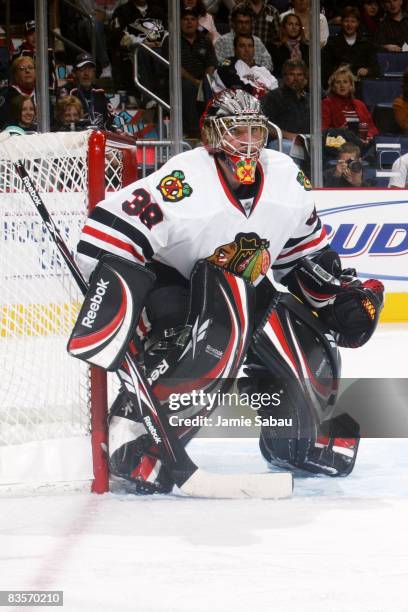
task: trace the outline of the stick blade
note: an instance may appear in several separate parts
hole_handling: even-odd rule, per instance
[[[257,474],[218,474],[206,472],[198,468],[193,474],[179,489],[188,496],[194,497],[218,499],[246,499],[250,498],[269,499],[277,499],[290,497],[293,490],[293,479],[292,474],[288,472],[284,472]]]

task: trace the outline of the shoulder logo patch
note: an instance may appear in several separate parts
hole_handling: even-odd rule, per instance
[[[312,189],[312,186],[310,181],[303,172],[304,171],[300,170],[297,175],[297,179],[298,183],[304,187],[304,189],[308,191]]]
[[[183,172],[175,169],[171,174],[164,177],[160,182],[157,188],[161,193],[164,201],[169,202],[180,202],[183,198],[188,197],[192,194],[193,190],[190,185],[184,182],[185,176]]]

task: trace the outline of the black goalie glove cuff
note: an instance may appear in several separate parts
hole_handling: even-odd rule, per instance
[[[346,286],[343,291],[337,294],[333,302],[319,313],[330,329],[336,333],[336,340],[339,346],[349,348],[357,348],[363,345],[369,340],[376,328],[384,302],[383,296],[384,288],[383,284],[375,279],[369,279],[363,283]]]
[[[336,335],[336,340],[339,346],[351,348],[358,348],[367,342],[376,328],[383,305],[383,297],[384,287],[380,281],[373,279],[362,282],[356,277],[356,273],[354,269],[341,270],[340,258],[333,250],[323,251],[318,257],[311,258],[305,257],[300,259],[294,273],[298,288],[301,292],[301,298],[318,311],[320,317]]]
[[[355,285],[360,287],[361,283],[356,277],[356,271],[353,269],[341,270],[341,264],[339,256],[332,249],[321,252],[320,256],[312,258],[305,257],[300,259],[294,271],[294,276],[296,283],[295,287],[289,287],[289,289],[296,293],[305,301],[315,309],[319,310],[332,303],[338,294],[344,293],[344,289]]]

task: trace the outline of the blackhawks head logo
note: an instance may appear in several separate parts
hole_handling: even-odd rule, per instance
[[[184,182],[185,176],[183,172],[175,169],[171,174],[164,177],[160,182],[157,188],[161,193],[165,202],[179,202],[185,197],[190,196],[193,191],[190,185]]]
[[[239,233],[231,243],[218,247],[214,252],[207,260],[238,275],[251,282],[255,282],[261,274],[265,275],[270,266],[269,243],[267,240],[259,238],[258,234],[252,233],[245,234]]]
[[[312,189],[312,186],[310,181],[303,172],[304,171],[300,170],[297,175],[297,180],[304,188],[304,189],[308,191]]]
[[[244,160],[240,160],[236,165],[236,174],[241,183],[246,184],[251,184],[255,182],[256,160],[246,159]]]

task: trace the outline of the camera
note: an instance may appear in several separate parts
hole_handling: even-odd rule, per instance
[[[362,164],[361,162],[357,160],[350,159],[346,161],[347,165],[351,171],[352,172],[357,173],[362,171]]]

